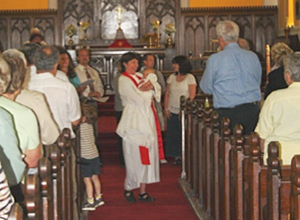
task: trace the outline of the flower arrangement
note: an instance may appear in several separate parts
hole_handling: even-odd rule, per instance
[[[65,30],[65,33],[70,37],[75,36],[73,35],[77,35],[77,30],[71,23],[70,26],[69,24]]]
[[[85,33],[90,26],[90,22],[88,21],[87,21],[82,23],[82,28],[84,32],[85,30]]]
[[[175,24],[169,23],[165,25],[164,32],[168,35],[172,34],[172,33],[176,32],[176,30],[174,25]]]

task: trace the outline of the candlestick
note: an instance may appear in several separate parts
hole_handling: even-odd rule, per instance
[[[268,75],[271,70],[270,59],[270,48],[269,44],[266,44],[266,75]],[[268,78],[269,77],[266,77],[266,81]]]
[[[290,28],[294,26],[295,16],[295,11],[294,0],[288,0],[288,14],[286,26]]]

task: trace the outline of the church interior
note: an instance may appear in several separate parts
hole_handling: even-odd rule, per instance
[[[248,40],[249,50],[257,54],[262,68],[262,81],[260,86],[263,92],[268,80],[267,75],[270,70],[270,47],[278,42],[284,42],[294,51],[300,51],[299,31],[300,7],[299,0],[213,0],[207,1],[189,0],[31,0],[30,2],[21,0],[2,0],[0,8],[0,52],[13,48],[19,49],[30,38],[32,28],[38,28],[47,45],[61,46],[68,51],[75,65],[77,66],[76,49],[87,48],[90,54],[90,66],[97,70],[102,81],[108,101],[98,103],[98,146],[101,156],[101,181],[103,185],[103,196],[106,202],[104,206],[90,212],[78,210],[79,218],[83,220],[108,219],[136,220],[141,219],[194,219],[209,220],[252,219],[300,219],[300,175],[300,157],[294,158],[291,166],[281,166],[275,158],[269,160],[268,165],[262,165],[261,158],[257,156],[258,138],[253,135],[243,136],[238,128],[233,135],[220,132],[212,108],[212,97],[198,92],[194,102],[182,100],[180,118],[181,122],[182,164],[174,166],[171,158],[168,164],[161,164],[161,182],[149,186],[149,191],[157,194],[157,201],[153,203],[127,204],[122,195],[125,169],[120,165],[116,130],[117,124],[114,113],[114,81],[120,72],[119,63],[122,55],[128,52],[134,52],[143,55],[150,53],[155,55],[156,68],[163,74],[165,80],[174,73],[172,59],[179,55],[186,55],[192,66],[191,72],[195,77],[198,85],[203,75],[208,58],[219,51],[216,28],[219,21],[230,20],[238,24],[240,30],[239,37]],[[50,161],[45,165],[50,173],[46,178],[42,167],[39,176],[28,181],[34,188],[26,187],[28,219],[68,220],[73,219],[71,204],[67,202],[71,197],[71,190],[68,186],[70,176],[67,165],[70,152],[66,150],[60,154],[68,158],[63,162],[58,161],[54,153],[47,152]],[[80,179],[78,183],[77,203],[80,208],[84,200],[84,184]],[[22,207],[14,207],[8,219],[23,219]],[[57,175],[55,161],[61,164],[61,173],[67,175],[61,180]],[[65,136],[57,141],[57,145],[67,146],[71,145]],[[58,184],[64,185],[58,191]],[[225,120],[223,127],[228,128]],[[80,168],[80,161],[75,167]],[[271,151],[276,151],[275,146]]]

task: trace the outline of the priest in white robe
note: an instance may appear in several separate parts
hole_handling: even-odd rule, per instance
[[[159,169],[159,152],[158,145],[157,124],[159,127],[159,123],[156,114],[155,108],[153,107],[152,100],[154,98],[159,101],[161,92],[161,86],[154,80],[150,80],[139,87],[140,82],[144,80],[140,74],[136,73],[139,63],[137,54],[129,52],[123,55],[120,61],[122,68],[122,74],[119,78],[118,87],[120,95],[124,108],[121,120],[117,128],[117,133],[123,138],[123,149],[126,168],[126,175],[124,187],[125,188],[124,195],[127,201],[132,202],[136,202],[133,192],[134,189],[139,188],[139,200],[149,202],[156,201],[153,197],[149,196],[146,190],[146,184],[160,182]]]

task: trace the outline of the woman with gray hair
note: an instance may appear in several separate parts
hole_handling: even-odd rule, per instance
[[[288,54],[292,53],[293,51],[288,45],[282,42],[278,42],[271,47],[271,58],[273,65],[272,70],[268,75],[268,83],[266,87],[264,99],[266,99],[269,94],[274,91],[280,89],[286,88],[288,86],[287,85],[284,79],[284,67],[283,62],[285,58]]]

